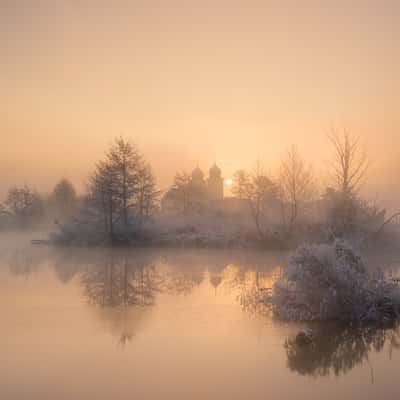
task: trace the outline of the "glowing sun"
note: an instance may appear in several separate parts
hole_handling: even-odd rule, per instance
[[[230,187],[232,185],[233,181],[231,178],[229,178],[225,180],[225,184]]]

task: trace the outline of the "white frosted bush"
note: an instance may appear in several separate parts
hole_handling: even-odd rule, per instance
[[[271,296],[264,300],[271,305],[274,313],[278,318],[290,320],[328,320],[332,319],[349,320],[370,320],[381,321],[397,319],[400,314],[400,287],[395,283],[386,281],[382,273],[368,274],[362,259],[345,241],[336,240],[332,245],[304,245],[299,247],[291,257],[282,277],[275,282]]]

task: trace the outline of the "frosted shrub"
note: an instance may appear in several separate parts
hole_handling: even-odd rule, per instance
[[[278,318],[290,320],[368,320],[381,321],[397,319],[400,315],[400,290],[399,285],[386,281],[382,273],[368,274],[363,261],[349,245],[342,241],[337,240],[331,245],[304,245],[299,247],[291,257],[282,277],[275,282],[271,296],[264,300],[271,305],[274,313]]]

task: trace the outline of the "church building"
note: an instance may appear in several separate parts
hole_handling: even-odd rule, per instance
[[[211,207],[216,203],[224,199],[224,180],[220,168],[215,164],[210,168],[208,178],[205,179],[203,171],[197,166],[192,172],[190,179],[190,181],[185,189],[186,194],[180,193],[179,188],[174,187],[167,191],[161,202],[163,212],[179,212],[186,207],[191,211],[200,211],[205,210]],[[182,205],[184,196],[188,197],[184,200],[186,204]]]
[[[209,172],[209,177],[207,182],[208,196],[209,200],[222,200],[224,197],[224,181],[221,175],[221,171],[215,163],[214,164],[210,169]]]

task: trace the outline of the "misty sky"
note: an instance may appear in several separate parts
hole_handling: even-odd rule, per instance
[[[0,96],[0,194],[4,194],[9,185],[28,183],[41,190],[49,190],[60,177],[67,177],[82,190],[88,173],[115,136],[122,134],[133,139],[153,165],[160,187],[166,188],[177,170],[190,169],[197,163],[206,170],[215,160],[222,168],[226,178],[240,167],[251,167],[259,158],[273,174],[286,150],[293,142],[312,163],[324,181],[329,154],[326,134],[332,126],[344,127],[361,136],[372,162],[367,190],[371,198],[385,201],[392,206],[400,200],[399,180],[400,168],[400,47],[400,1],[254,1],[214,0],[158,1],[0,0],[0,49],[1,53]]]

